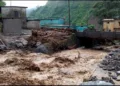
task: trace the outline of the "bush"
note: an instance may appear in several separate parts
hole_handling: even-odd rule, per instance
[[[95,29],[94,25],[89,25],[88,28],[92,30]]]

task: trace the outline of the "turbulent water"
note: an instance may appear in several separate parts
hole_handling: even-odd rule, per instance
[[[89,78],[94,75],[98,75],[96,74],[99,72],[98,68],[99,69],[97,65],[101,60],[107,53],[102,51],[98,51],[85,49],[75,49],[73,50],[68,50],[53,54],[54,55],[48,55],[40,53],[31,53],[27,52],[27,53],[24,52],[19,50],[17,51],[10,51],[5,54],[0,54],[0,75],[2,75],[0,80],[0,84],[20,84],[18,85],[25,84],[33,84],[52,85],[78,85],[84,81],[82,80],[85,80]],[[97,72],[96,69],[97,68],[98,71]],[[105,76],[104,73],[103,76]]]

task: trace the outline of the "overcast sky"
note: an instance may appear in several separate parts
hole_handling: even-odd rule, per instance
[[[47,0],[43,1],[45,0],[40,0],[42,1],[38,0],[40,1],[36,0],[37,1],[30,0],[32,1],[26,0],[27,1],[23,0],[19,1],[15,0],[17,1],[11,0],[11,6],[24,6],[29,8],[33,8],[37,6],[44,6],[47,2]],[[5,1],[6,5],[6,6],[10,6],[10,1],[8,0],[2,0]]]

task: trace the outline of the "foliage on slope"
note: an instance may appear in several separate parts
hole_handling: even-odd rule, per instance
[[[94,5],[94,7],[93,11],[94,15],[100,18],[100,23],[102,23],[102,19],[107,18],[111,18],[120,17],[120,0],[106,0],[99,2]]]
[[[6,5],[4,1],[3,3],[3,0],[0,0],[0,6],[5,6]]]
[[[45,6],[41,6],[37,8],[38,9],[32,11],[29,16],[30,17],[42,19],[45,18],[49,18],[53,17],[51,18],[56,17],[65,18],[66,22],[68,22],[68,4],[67,0],[65,1],[55,0],[57,1],[53,0],[55,1],[48,1],[46,5]],[[74,25],[82,25],[80,24],[84,25],[86,24],[89,16],[90,16],[90,12],[92,9],[92,8],[96,2],[94,1],[95,2],[89,1],[85,1],[81,0],[83,1],[70,1],[71,18],[71,23]]]

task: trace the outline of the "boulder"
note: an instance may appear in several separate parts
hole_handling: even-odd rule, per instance
[[[42,44],[40,46],[39,44],[35,50],[35,52],[40,53],[46,53],[47,54],[48,53],[48,49]]]
[[[8,48],[4,45],[0,45],[0,50],[2,51],[7,49]]]

